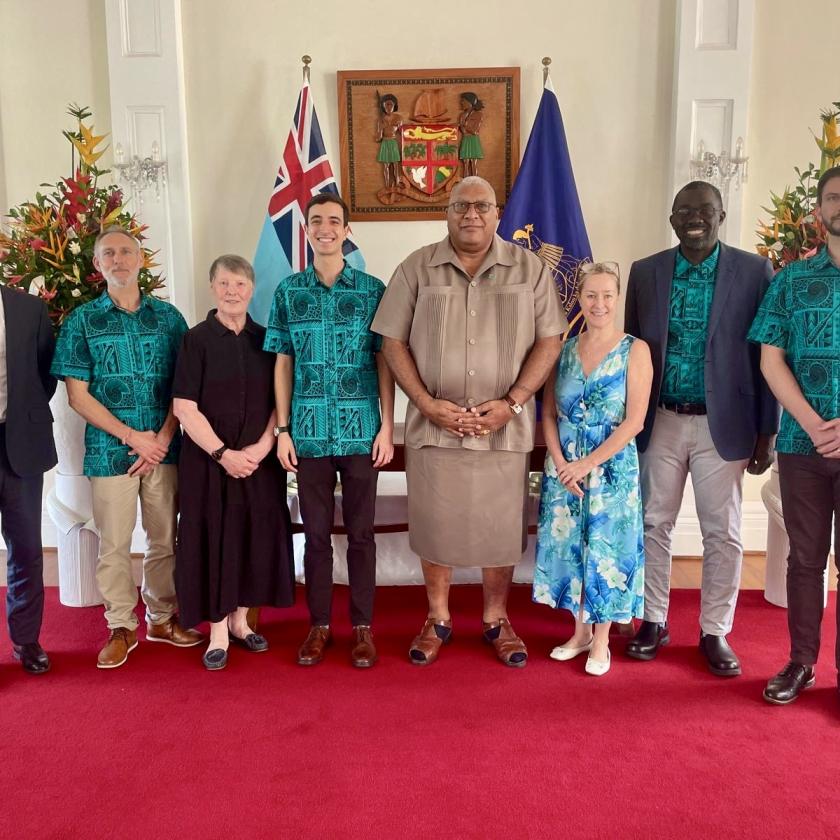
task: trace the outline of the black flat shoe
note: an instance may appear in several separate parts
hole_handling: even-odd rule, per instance
[[[46,673],[50,670],[51,664],[47,655],[39,643],[35,642],[22,645],[13,645],[13,656],[20,661],[24,671],[31,674],[38,675]]]
[[[625,648],[625,653],[629,656],[638,660],[647,661],[654,659],[660,647],[669,644],[670,638],[667,623],[662,624],[643,620],[634,638],[629,641]]]
[[[217,649],[208,649],[204,654],[202,660],[204,665],[207,670],[220,670],[226,667],[228,659],[228,654],[227,650]]]
[[[794,701],[802,691],[813,686],[815,682],[815,669],[811,666],[806,666],[790,661],[779,673],[769,680],[763,694],[764,699],[770,703],[778,705],[785,705]]]
[[[231,642],[252,652],[264,652],[268,650],[268,642],[262,635],[255,633],[250,633],[243,638],[235,636],[229,628],[228,633]]]
[[[701,633],[699,647],[706,659],[710,672],[716,675],[726,677],[741,675],[741,666],[738,658],[727,642],[726,637]]]

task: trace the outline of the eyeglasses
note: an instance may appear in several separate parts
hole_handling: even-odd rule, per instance
[[[498,205],[487,201],[476,201],[472,202],[460,201],[455,201],[448,206],[457,214],[461,215],[467,213],[470,207],[474,207],[477,212],[482,215],[486,214],[493,208]]]
[[[705,220],[710,221],[718,216],[721,212],[721,208],[715,206],[710,204],[704,204],[699,207],[690,207],[682,206],[673,210],[671,214],[678,219],[684,221],[690,218],[696,213]]]

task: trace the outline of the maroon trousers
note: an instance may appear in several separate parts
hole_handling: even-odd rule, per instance
[[[814,665],[818,657],[823,606],[824,576],[831,545],[832,526],[835,530],[835,546],[840,548],[840,459],[828,459],[818,455],[798,455],[778,453],[780,486],[784,519],[790,543],[787,576],[788,622],[791,641],[790,660],[806,666]],[[838,633],[835,655],[837,668],[840,673],[840,631]],[[840,597],[837,601],[838,630],[840,628]]]
[[[333,559],[331,532],[334,520],[336,473],[341,477],[342,513],[348,541],[347,558],[350,593],[350,618],[353,626],[371,625],[375,590],[376,550],[374,535],[374,520],[378,472],[373,468],[370,454],[313,458],[299,457],[297,480],[299,499],[305,537],[304,568],[307,600],[312,626],[330,625],[333,579]]]

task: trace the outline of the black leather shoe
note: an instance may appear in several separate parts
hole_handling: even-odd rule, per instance
[[[208,649],[204,654],[202,660],[204,665],[207,670],[220,670],[225,668],[227,664],[228,656],[227,650],[213,648],[215,649]]]
[[[634,638],[627,643],[625,651],[628,656],[639,660],[648,661],[655,658],[660,647],[669,644],[670,638],[667,623],[662,624],[643,620]]]
[[[790,660],[779,673],[769,680],[763,694],[764,699],[772,704],[785,705],[794,701],[803,690],[814,685],[815,681],[815,672],[813,666],[805,666]]]
[[[236,645],[244,648],[252,652],[263,652],[268,650],[268,642],[262,635],[255,633],[250,633],[243,638],[235,635],[229,630],[228,633],[230,641]]]
[[[39,675],[46,673],[50,670],[51,664],[47,655],[39,643],[35,642],[22,645],[13,645],[13,656],[20,661],[24,670],[28,673]]]
[[[728,644],[725,636],[706,634],[701,632],[699,646],[706,659],[710,672],[718,676],[737,676],[741,674],[741,667],[738,657]]]

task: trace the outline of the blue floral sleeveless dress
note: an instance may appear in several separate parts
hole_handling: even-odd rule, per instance
[[[562,485],[550,455],[546,456],[541,495],[533,591],[533,601],[568,610],[578,616],[582,599],[584,623],[621,622],[642,617],[644,585],[643,519],[635,439],[584,479],[584,498],[577,498]],[[576,336],[566,342],[558,363],[555,385],[558,433],[564,458],[571,461],[585,456],[601,445],[625,418],[628,357],[634,338],[626,335],[586,378],[583,373]]]

